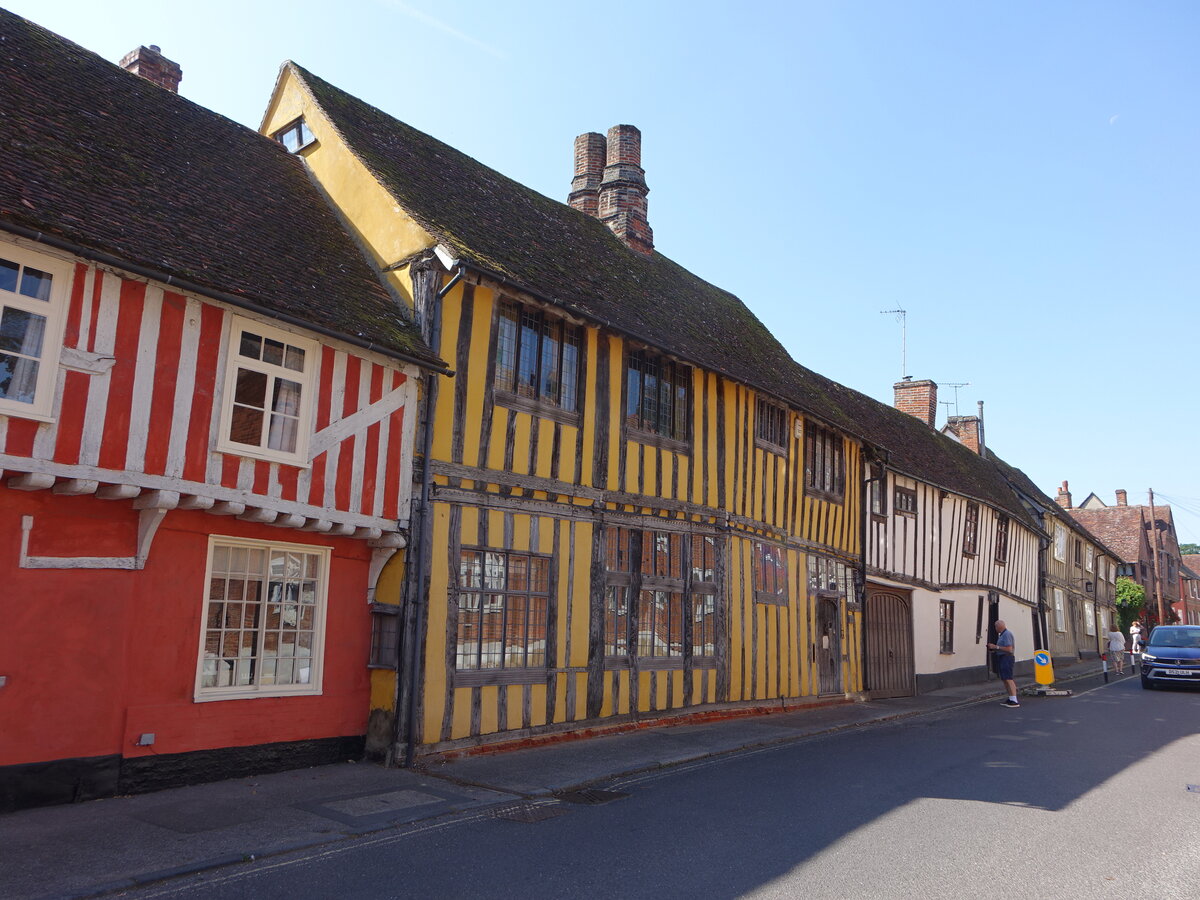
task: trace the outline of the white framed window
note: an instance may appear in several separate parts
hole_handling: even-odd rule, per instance
[[[1094,571],[1095,550],[1092,545],[1088,544],[1085,548],[1085,570],[1089,572]]]
[[[49,421],[52,415],[54,394],[71,271],[67,262],[12,245],[0,246],[0,414]]]
[[[321,693],[324,631],[330,550],[323,547],[218,536],[211,536],[210,541],[195,694],[196,701]]]
[[[1055,522],[1054,537],[1054,559],[1065,562],[1066,556],[1067,534],[1066,529],[1061,525]]]
[[[318,351],[316,342],[252,321],[235,317],[231,325],[218,450],[295,465],[307,465],[307,443],[311,431],[312,407]]]
[[[1092,636],[1096,635],[1095,608],[1094,602],[1090,601],[1083,601],[1084,613],[1084,625],[1086,634]]]
[[[1062,589],[1058,588],[1053,588],[1055,620],[1055,627],[1058,632],[1066,632],[1066,618],[1064,593]]]

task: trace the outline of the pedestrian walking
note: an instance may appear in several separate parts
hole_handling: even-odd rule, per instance
[[[1140,653],[1143,646],[1142,637],[1142,627],[1139,620],[1134,620],[1130,627],[1130,633],[1132,653]]]
[[[1015,650],[1015,637],[1007,628],[1004,620],[996,620],[994,627],[997,635],[996,642],[987,644],[987,648],[993,651],[996,671],[998,675],[1004,682],[1010,696],[1002,705],[1011,708],[1018,708],[1020,704],[1017,697],[1017,688],[1014,678]]]
[[[1106,637],[1107,643],[1109,660],[1113,663],[1116,673],[1124,675],[1125,661],[1124,655],[1126,643],[1125,637],[1114,623]]]

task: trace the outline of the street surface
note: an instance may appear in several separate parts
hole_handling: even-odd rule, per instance
[[[1097,680],[1077,682],[1071,698],[1023,698],[1021,709],[1008,710],[993,702],[696,763],[594,786],[623,796],[593,805],[543,800],[431,821],[310,850],[213,871],[120,894],[138,898],[461,898],[666,897],[945,898],[1195,898],[1200,895],[1200,691],[1143,691],[1134,677],[1103,685]]]

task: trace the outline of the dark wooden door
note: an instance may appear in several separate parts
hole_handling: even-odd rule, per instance
[[[867,585],[865,620],[867,651],[867,690],[872,698],[912,696],[915,692],[915,674],[912,644],[911,593]]]
[[[817,615],[816,660],[819,674],[818,685],[820,694],[837,694],[842,692],[841,616],[838,601],[834,599],[822,598],[818,600]]]

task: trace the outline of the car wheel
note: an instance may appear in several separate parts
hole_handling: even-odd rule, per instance
[[[1148,690],[1153,689],[1154,686],[1152,681],[1143,674],[1141,677],[1141,684],[1142,688]]]

